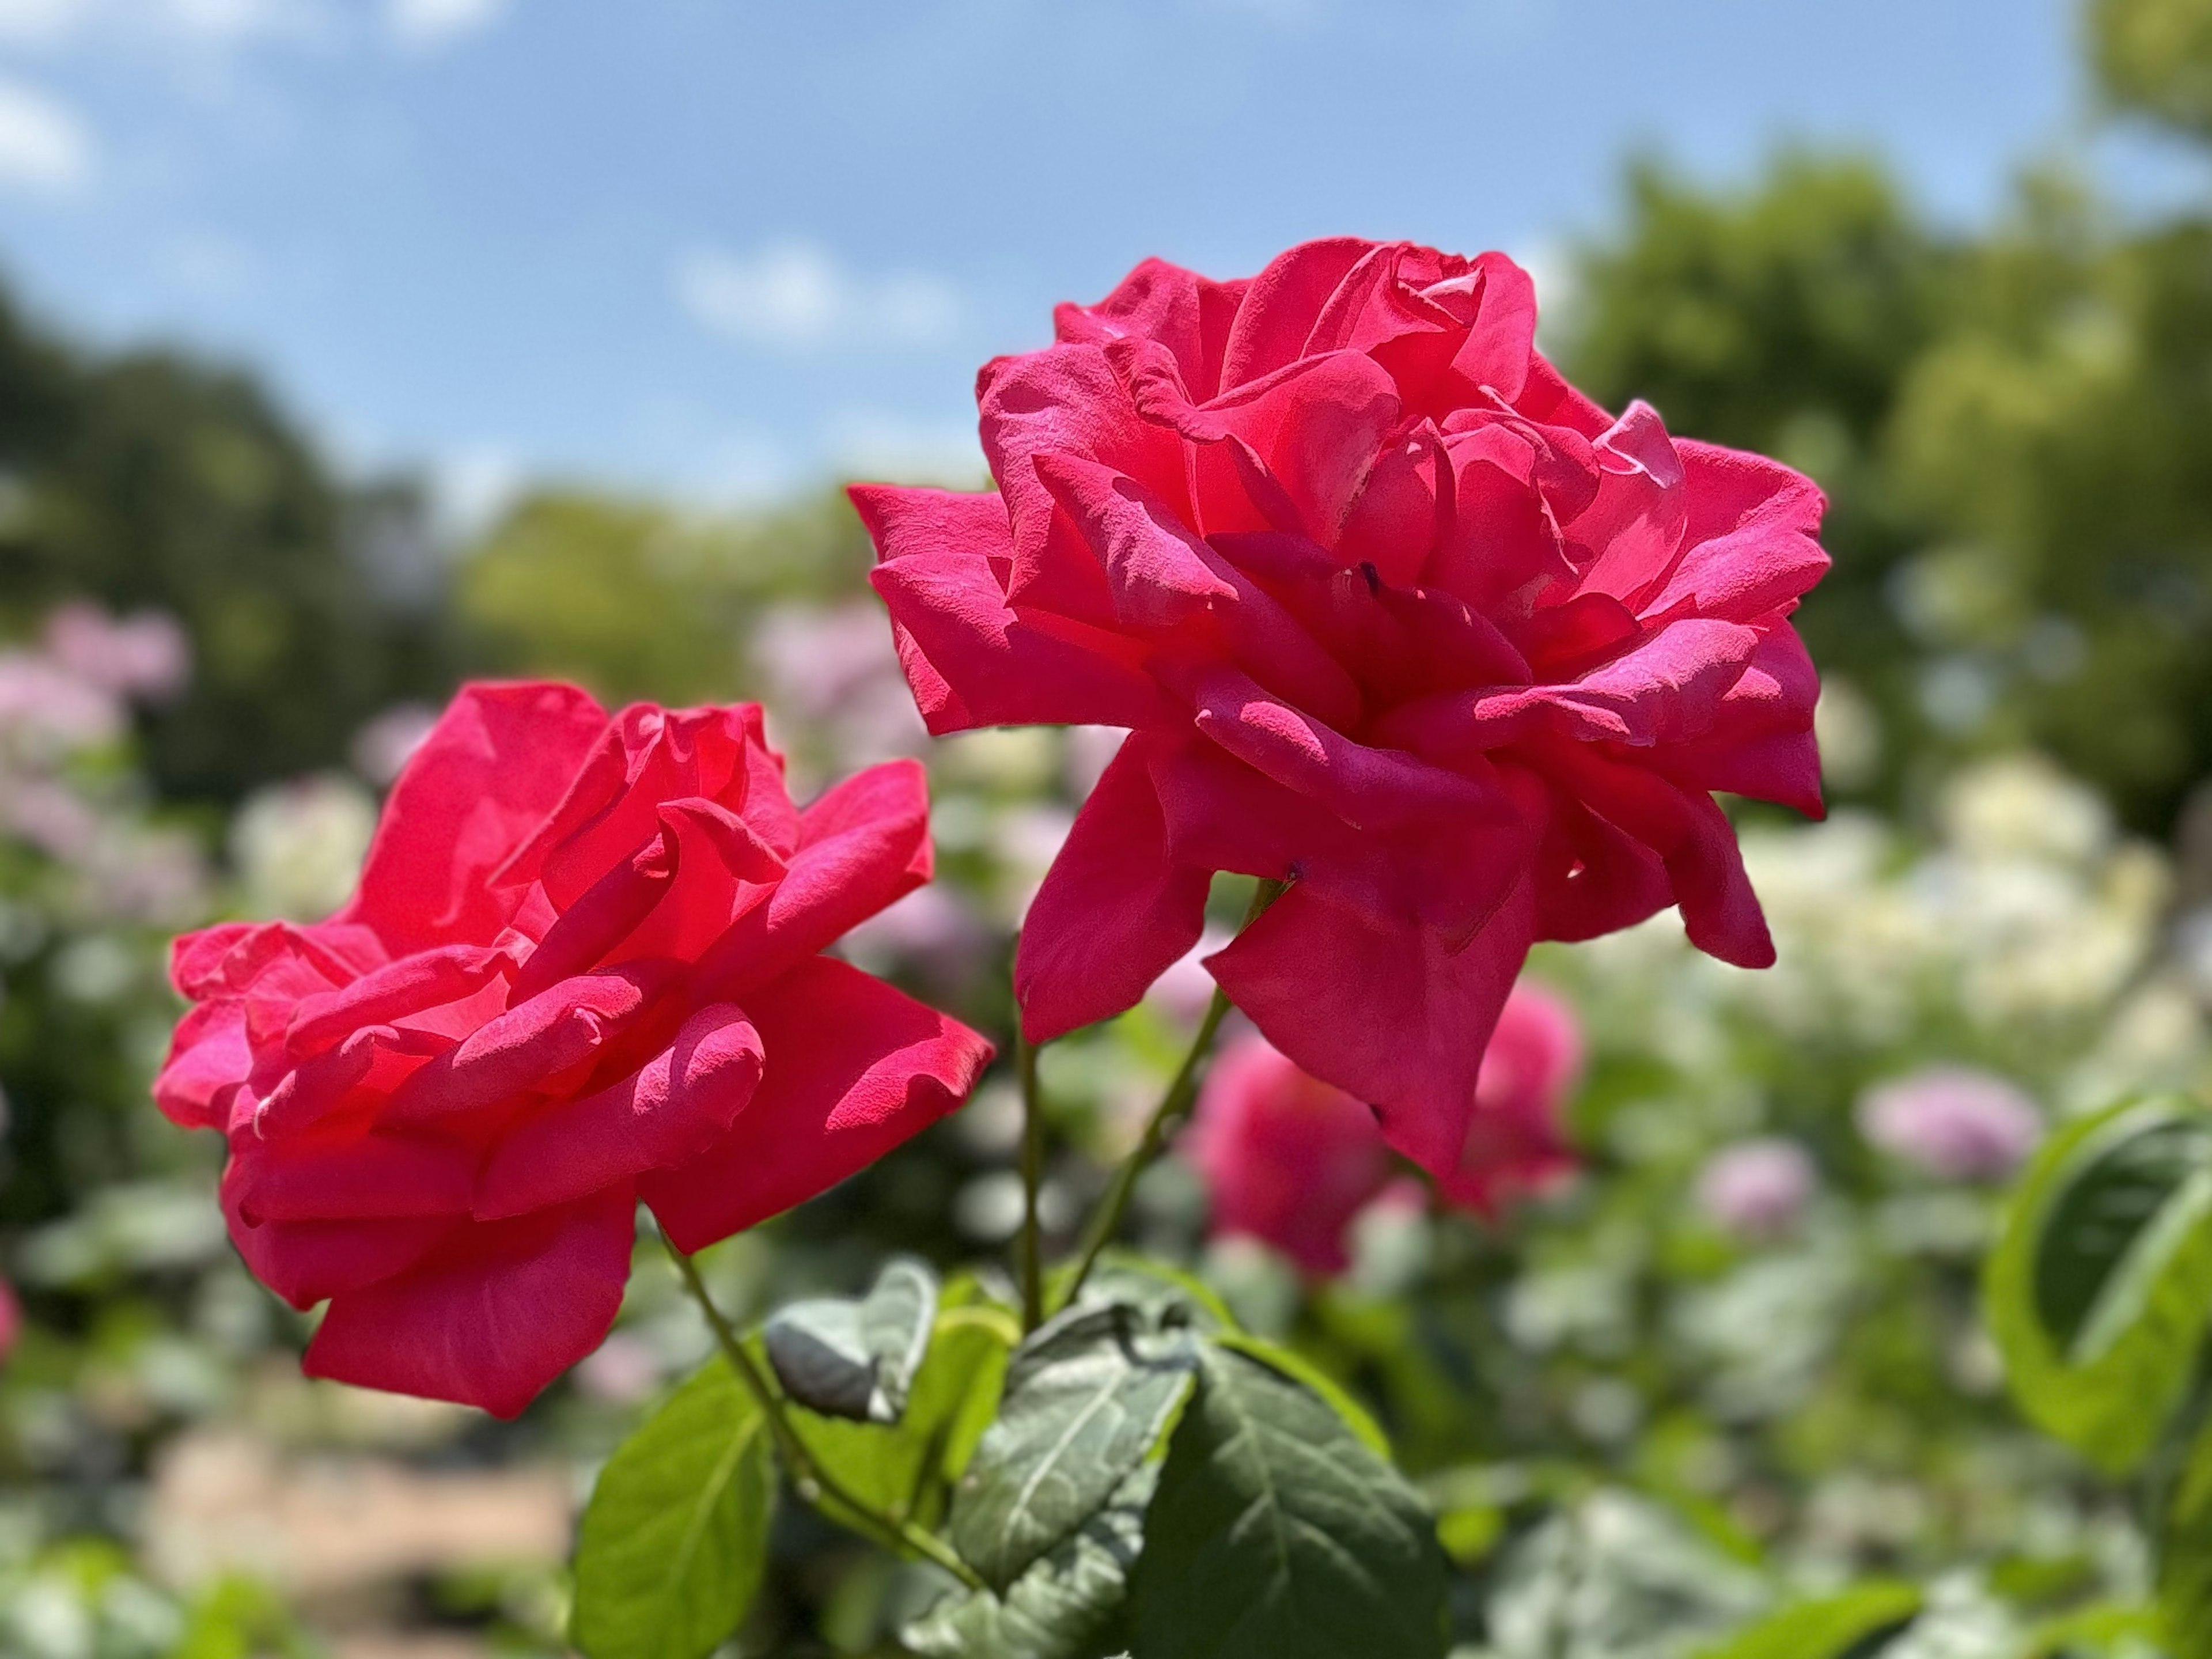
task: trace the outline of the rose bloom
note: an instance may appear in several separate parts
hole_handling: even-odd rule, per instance
[[[981,437],[996,494],[860,485],[852,494],[882,556],[875,575],[915,698],[933,732],[1023,722],[1108,725],[1129,730],[1029,911],[1016,966],[1025,1034],[1038,1042],[1124,1011],[1199,938],[1210,877],[1224,870],[1292,883],[1287,893],[1206,965],[1233,1001],[1301,1067],[1378,1106],[1389,1144],[1446,1176],[1464,1147],[1487,1037],[1533,940],[1587,939],[1678,904],[1692,941],[1732,963],[1766,965],[1773,950],[1716,789],[1821,810],[1812,722],[1817,678],[1788,617],[1828,562],[1814,540],[1823,499],[1810,481],[1770,460],[1672,437],[1644,404],[1613,417],[1575,391],[1534,351],[1532,283],[1510,260],[1339,239],[1291,249],[1255,279],[1222,283],[1152,260],[1097,306],[1061,307],[1054,346],[987,365],[978,380]]]
[[[756,705],[673,711],[636,704],[611,717],[580,690],[540,684],[469,686],[459,694],[394,784],[353,900],[328,922],[221,925],[178,940],[172,977],[196,1006],[181,1023],[155,1097],[173,1120],[228,1133],[222,1198],[233,1239],[254,1273],[297,1307],[330,1303],[305,1358],[309,1374],[514,1413],[605,1335],[623,1294],[641,1197],[678,1248],[693,1251],[786,1209],[853,1173],[958,1103],[990,1055],[981,1037],[821,951],[850,927],[927,879],[931,865],[924,778],[911,761],[872,768],[795,811]]]
[[[1259,1035],[1249,1033],[1228,1044],[1209,1073],[1179,1150],[1203,1177],[1212,1198],[1211,1230],[1216,1236],[1250,1237],[1270,1244],[1312,1276],[1339,1274],[1350,1264],[1346,1239],[1353,1219],[1389,1182],[1393,1164],[1370,1109],[1355,1097],[1304,1073]]]
[[[1526,981],[1516,985],[1504,1004],[1478,1073],[1474,1109],[1457,1164],[1438,1176],[1439,1188],[1450,1202],[1493,1214],[1505,1198],[1547,1188],[1573,1172],[1577,1165],[1562,1121],[1565,1105],[1582,1073],[1585,1052],[1579,1024],[1571,1010],[1555,994]]]
[[[2042,1138],[2043,1119],[2034,1103],[2010,1082],[1989,1073],[1965,1067],[1931,1067],[1869,1091],[1860,1101],[1856,1116],[1867,1142],[1940,1180],[1987,1182],[2008,1176],[2028,1155]]]
[[[1203,1176],[1212,1198],[1212,1231],[1267,1242],[1316,1277],[1340,1273],[1348,1265],[1347,1235],[1356,1216],[1392,1185],[1393,1162],[1372,1109],[1349,1093],[1309,1075],[1258,1035],[1249,1035],[1229,1046],[1208,1075],[1181,1150]],[[1494,1216],[1507,1198],[1547,1186],[1576,1167],[1559,1120],[1581,1067],[1582,1042],[1572,1013],[1552,994],[1524,982],[1508,999],[1480,1070],[1468,1137],[1455,1164],[1437,1184],[1447,1202]]]

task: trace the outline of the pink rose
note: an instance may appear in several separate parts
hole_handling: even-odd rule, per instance
[[[1505,1197],[1540,1189],[1571,1173],[1577,1163],[1565,1137],[1562,1113],[1584,1064],[1581,1029],[1571,1010],[1554,994],[1524,980],[1509,995],[1480,1068],[1468,1133],[1456,1168],[1438,1176],[1440,1188],[1453,1203],[1493,1214]]]
[[[1370,1108],[1343,1091],[1312,1078],[1255,1033],[1229,1043],[1206,1079],[1181,1150],[1205,1178],[1212,1196],[1212,1229],[1217,1235],[1253,1237],[1272,1245],[1315,1276],[1341,1273],[1349,1263],[1345,1238],[1352,1219],[1389,1182],[1392,1162]]]
[[[1613,417],[1577,392],[1534,350],[1534,289],[1510,260],[1340,239],[1292,248],[1253,280],[1220,283],[1150,260],[1098,306],[1060,307],[1055,345],[986,366],[977,388],[995,494],[864,485],[852,493],[882,555],[875,574],[917,702],[935,732],[998,724],[1092,724],[1129,728],[1028,913],[1016,967],[1025,1033],[1037,1042],[1122,1012],[1199,939],[1211,876],[1226,870],[1291,883],[1289,892],[1207,966],[1235,1003],[1301,1067],[1379,1107],[1389,1144],[1445,1177],[1465,1150],[1483,1052],[1532,941],[1590,938],[1678,904],[1692,941],[1730,963],[1765,966],[1773,951],[1717,789],[1821,810],[1812,718],[1817,679],[1789,617],[1827,564],[1814,538],[1824,502],[1811,482],[1771,460],[1673,437],[1644,404]]]
[[[1392,1160],[1372,1109],[1349,1094],[1307,1074],[1256,1034],[1230,1044],[1206,1079],[1182,1149],[1212,1194],[1214,1231],[1263,1239],[1315,1275],[1338,1273],[1347,1265],[1346,1232],[1360,1211],[1392,1188]],[[1468,1137],[1456,1165],[1437,1183],[1447,1202],[1492,1216],[1510,1197],[1539,1189],[1574,1170],[1559,1117],[1582,1065],[1581,1033],[1570,1010],[1552,994],[1524,983],[1509,997],[1480,1073]]]

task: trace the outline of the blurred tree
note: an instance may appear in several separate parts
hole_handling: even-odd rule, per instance
[[[744,641],[755,612],[769,599],[843,598],[857,591],[873,556],[867,539],[841,493],[827,491],[761,518],[687,514],[659,503],[573,489],[546,489],[523,498],[460,563],[455,600],[472,655],[501,672],[555,672],[583,682],[604,699],[649,698],[672,703],[726,698],[750,682],[743,661]]]
[[[153,605],[176,614],[192,638],[197,665],[190,690],[149,721],[149,758],[157,781],[169,793],[228,799],[260,781],[331,763],[360,723],[393,698],[434,689],[447,676],[431,595],[392,593],[371,566],[368,523],[389,523],[391,492],[365,495],[341,485],[302,435],[249,378],[161,351],[99,358],[58,343],[0,297],[0,627],[20,634],[55,602],[83,594],[122,610]]]
[[[2200,134],[2212,133],[2212,0],[2091,0],[2087,17],[2093,65],[2108,98],[2118,106]]]
[[[1817,478],[1832,498],[1825,540],[1838,564],[1800,621],[1816,659],[1873,697],[1888,738],[1886,781],[1893,787],[1923,735],[1914,691],[1918,655],[1889,607],[1887,584],[1926,533],[1890,484],[1880,444],[1906,373],[1945,328],[1956,254],[1920,224],[1882,172],[1869,161],[1789,153],[1747,191],[1704,189],[1650,162],[1631,170],[1626,222],[1617,233],[1583,251],[1564,357],[1571,375],[1613,408],[1640,396],[1658,408],[1674,433],[1777,454]]]

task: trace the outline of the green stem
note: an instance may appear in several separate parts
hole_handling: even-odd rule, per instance
[[[1122,1162],[1106,1195],[1086,1226],[1075,1268],[1059,1299],[1062,1306],[1073,1302],[1101,1255],[1116,1235],[1125,1218],[1140,1175],[1164,1148],[1170,1133],[1194,1105],[1206,1060],[1231,1006],[1225,994],[1217,988],[1194,1042],[1148,1121],[1135,1148]],[[1261,881],[1241,927],[1248,928],[1285,889],[1285,882]]]
[[[789,1419],[781,1392],[763,1371],[714,1301],[692,1259],[664,1237],[664,1242],[690,1292],[701,1309],[722,1352],[739,1382],[759,1404],[795,1491],[811,1507],[872,1535],[875,1541],[896,1553],[903,1551],[925,1558],[949,1572],[972,1591],[985,1589],[983,1580],[941,1540],[910,1521],[880,1511],[850,1492],[816,1460]]]
[[[1038,1069],[1038,1050],[1017,1029],[1015,1053],[1023,1110],[1021,1171],[1024,1196],[1024,1218],[1018,1242],[1018,1265],[1023,1305],[1023,1331],[1034,1331],[1042,1320],[1043,1287],[1039,1203],[1044,1159],[1044,1123]]]

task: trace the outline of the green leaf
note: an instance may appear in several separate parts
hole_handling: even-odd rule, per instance
[[[575,1605],[570,1639],[590,1659],[700,1659],[730,1637],[748,1613],[761,1583],[775,1494],[775,1476],[767,1425],[757,1405],[719,1358],[690,1379],[623,1444],[602,1470],[580,1525],[575,1564]]]
[[[938,1283],[927,1267],[902,1258],[885,1265],[865,1299],[817,1298],[793,1304],[772,1315],[763,1329],[765,1351],[787,1396],[822,1414],[882,1424],[896,1423],[905,1408],[911,1383],[926,1352],[938,1305]]]
[[[1181,1324],[1204,1334],[1238,1328],[1230,1310],[1212,1288],[1186,1272],[1128,1251],[1110,1249],[1103,1253],[1085,1284],[1079,1300],[1084,1306],[1123,1304],[1139,1309],[1156,1324]],[[1073,1265],[1055,1270],[1048,1279],[1048,1306],[1059,1307],[1065,1304],[1066,1285],[1073,1272]]]
[[[2168,1503],[2158,1547],[2157,1601],[2166,1647],[2175,1655],[2193,1657],[2212,1653],[2212,1424],[2198,1429]]]
[[[1141,1464],[1076,1531],[1029,1568],[1001,1597],[988,1591],[956,1594],[901,1633],[905,1645],[928,1659],[1103,1659],[1127,1648],[1125,1611],[1128,1577],[1142,1551],[1144,1515],[1157,1481],[1158,1465]]]
[[[1304,1357],[1275,1343],[1240,1332],[1224,1332],[1212,1338],[1218,1346],[1244,1354],[1277,1370],[1317,1395],[1375,1455],[1387,1461],[1393,1455],[1388,1438],[1374,1419],[1340,1383]]]
[[[2130,1468],[2147,1454],[2186,1389],[2198,1343],[2212,1315],[2212,1119],[2185,1098],[2166,1097],[2128,1103],[2069,1127],[2040,1152],[2009,1206],[2003,1232],[1984,1273],[1984,1309],[2017,1400],[2033,1422],[2114,1473]]]
[[[1879,1582],[1858,1585],[1839,1595],[1790,1606],[1759,1621],[1726,1643],[1705,1650],[1703,1659],[1850,1659],[1875,1651],[1917,1618],[1923,1603],[1918,1589],[1903,1583]]]
[[[955,1549],[1001,1593],[1035,1561],[1075,1533],[1151,1451],[1189,1390],[1195,1362],[1194,1343],[1182,1329],[1163,1329],[1134,1307],[1082,1304],[1050,1319],[1017,1349],[1009,1366],[1000,1413],[986,1431],[953,1501],[949,1533]]]
[[[1430,1516],[1415,1492],[1308,1388],[1244,1353],[1205,1348],[1197,1389],[1174,1435],[1146,1522],[1146,1547],[1133,1582],[1136,1650],[1149,1659],[1340,1659],[1346,1654],[1388,1654],[1394,1659],[1434,1659],[1444,1652],[1446,1565]]]
[[[790,1413],[793,1427],[815,1459],[859,1498],[901,1518],[931,1526],[941,1518],[951,1485],[960,1478],[997,1406],[1011,1349],[1019,1337],[1018,1322],[994,1308],[952,1309],[939,1316],[924,1363],[914,1377],[905,1410],[895,1425],[829,1418],[799,1408]]]

